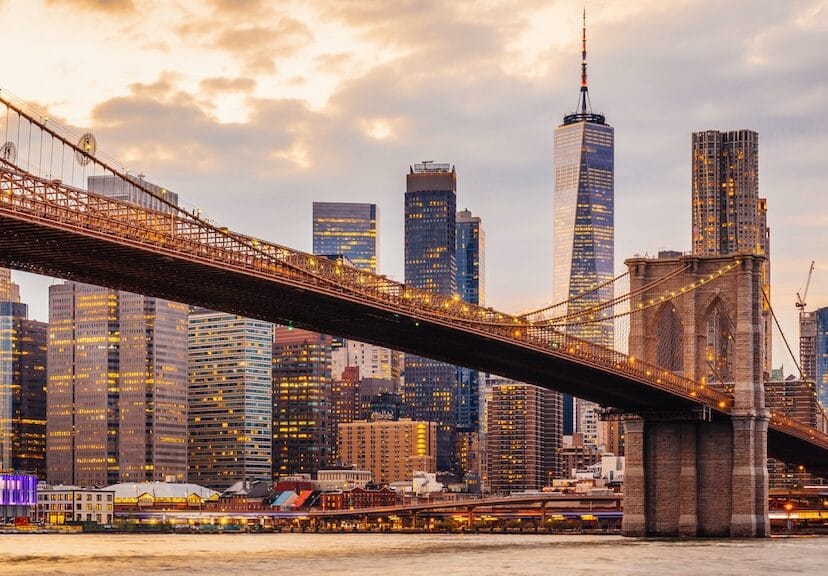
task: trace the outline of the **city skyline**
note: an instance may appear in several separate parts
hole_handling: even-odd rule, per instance
[[[577,81],[581,3],[566,3],[547,9],[496,4],[480,10],[425,5],[394,10],[344,5],[322,17],[320,7],[288,7],[274,16],[261,4],[236,12],[219,4],[149,10],[151,3],[109,3],[106,10],[93,2],[5,3],[0,8],[9,21],[35,21],[66,49],[46,54],[12,25],[10,41],[28,49],[25,63],[9,59],[6,90],[45,106],[58,120],[95,131],[102,149],[145,172],[224,225],[310,252],[306,229],[313,201],[366,201],[378,204],[385,214],[381,273],[402,279],[402,169],[414,161],[449,158],[458,168],[465,199],[457,208],[470,208],[486,220],[489,234],[489,302],[496,308],[517,311],[542,305],[552,299],[551,240],[552,129],[574,103],[571,86]],[[731,4],[709,19],[703,2],[667,8],[651,2],[615,4],[589,2],[590,81],[616,131],[616,272],[624,258],[664,248],[691,250],[689,134],[696,130],[753,128],[761,137],[760,194],[769,200],[768,220],[774,235],[773,299],[789,339],[797,338],[795,294],[804,282],[810,260],[818,261],[809,296],[809,310],[828,304],[828,278],[821,280],[820,230],[828,221],[821,186],[828,176],[818,160],[825,138],[825,80],[813,74],[828,51],[817,49],[828,15],[823,2],[766,3],[762,10]],[[49,282],[15,273],[33,318],[45,319],[45,287]],[[777,336],[774,365],[793,369]],[[114,26],[104,34],[83,33],[108,22]],[[206,35],[193,49],[184,45],[196,32]],[[274,28],[276,40],[255,32]],[[107,55],[93,47],[106,41]],[[250,204],[237,202],[241,189]],[[122,41],[114,32],[129,28]],[[255,60],[264,51],[274,59]],[[340,184],[352,174],[348,190]]]

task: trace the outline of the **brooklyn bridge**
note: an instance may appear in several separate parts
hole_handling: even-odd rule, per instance
[[[828,474],[828,434],[766,408],[761,368],[762,318],[761,256],[746,254],[724,257],[683,256],[664,260],[636,258],[627,261],[631,289],[621,297],[628,302],[629,338],[624,351],[596,345],[567,334],[567,325],[614,319],[614,308],[601,303],[575,317],[508,313],[419,290],[334,260],[325,259],[225,228],[172,202],[98,152],[90,134],[77,138],[10,99],[0,98],[0,104],[16,121],[16,134],[7,132],[0,167],[0,266],[140,293],[381,345],[564,392],[612,408],[612,413],[625,421],[627,461],[624,530],[627,535],[708,535],[763,536],[768,534],[767,457],[802,466],[815,474]],[[703,326],[713,309],[728,318],[735,349],[730,385],[717,387],[702,377]],[[78,182],[91,175],[116,175],[129,187],[157,197],[153,209],[89,192]],[[680,319],[682,371],[670,371],[659,360],[669,343],[656,328],[668,309]]]

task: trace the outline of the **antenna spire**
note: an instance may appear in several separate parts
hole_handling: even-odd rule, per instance
[[[586,27],[586,10],[584,7],[583,14],[582,41],[582,53],[581,76],[581,85],[579,99],[579,105],[580,113],[585,115],[591,112],[591,107],[588,95],[587,66]]]
[[[592,112],[588,89],[587,62],[587,54],[586,13],[585,7],[583,11],[582,40],[581,83],[578,102],[574,113],[564,116],[564,125],[575,122],[586,121],[601,124],[606,124],[605,117],[601,114],[596,114]]]

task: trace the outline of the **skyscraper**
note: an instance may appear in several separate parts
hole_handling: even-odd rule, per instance
[[[816,362],[817,315],[818,311],[810,312],[801,311],[799,315],[800,345],[800,365],[803,376],[806,380],[816,382],[816,375],[817,371]]]
[[[492,493],[500,493],[527,490],[537,490],[548,484],[552,477],[559,475],[558,452],[561,446],[560,394],[532,385],[508,381],[492,386],[490,399],[487,403],[487,454],[488,482]]]
[[[377,273],[378,249],[378,231],[379,227],[378,210],[375,204],[332,202],[313,202],[313,253],[322,256],[343,256],[356,267],[373,273]],[[336,349],[343,349],[338,360],[346,363],[333,371],[332,375],[334,379],[339,379],[345,366],[360,366],[360,377],[383,378],[393,379],[395,383],[399,381],[401,353],[383,347],[354,341],[343,342],[335,337],[331,345]]]
[[[358,268],[376,273],[378,257],[378,213],[376,204],[333,202],[313,202],[313,253],[317,255],[344,255]]]
[[[27,305],[19,302],[19,289],[17,284],[11,282],[10,270],[0,268],[0,471],[19,471],[31,473],[45,480],[46,394],[46,324],[27,318]]]
[[[408,175],[405,197],[405,282],[409,286],[448,296],[456,292],[457,271],[456,266],[456,172],[450,165],[425,162],[412,166]],[[438,423],[437,438],[437,469],[443,471],[452,467],[453,436],[457,417],[457,370],[455,366],[412,355],[406,355],[403,398],[408,414],[414,420]]]
[[[329,464],[330,456],[333,451],[330,414],[331,388],[331,337],[314,332],[278,326],[275,330],[272,359],[273,393],[273,476],[282,476],[303,473],[313,473]]]
[[[758,133],[751,130],[720,131],[709,130],[692,133],[692,232],[693,254],[717,256],[742,253],[770,255],[770,237],[767,222],[767,200],[759,197],[759,182]],[[763,370],[769,373],[771,364],[772,320],[767,302],[763,300],[764,341],[763,358]],[[713,365],[725,363],[717,360],[727,352],[727,343],[714,338],[709,342]],[[770,298],[770,263],[767,259],[762,269],[762,284],[768,298]],[[721,370],[712,370],[711,381],[727,380],[729,374],[721,374]],[[716,322],[715,314],[711,319],[711,331],[716,331],[712,324]]]
[[[183,304],[67,281],[49,288],[49,320],[47,422],[48,482],[84,485],[105,485],[123,481],[186,480],[186,441],[187,307]]]
[[[448,164],[423,163],[413,165],[407,177],[407,187],[405,197],[405,284],[442,295],[452,296],[456,291],[456,171]]]
[[[804,312],[800,314],[800,364],[806,380],[813,381],[816,385],[817,398],[823,407],[828,409],[828,307],[824,307],[811,312]]]
[[[457,229],[456,236],[457,288],[460,298],[467,302],[478,305],[485,305],[485,235],[480,217],[474,215],[468,210],[458,211],[456,218]]]
[[[461,299],[472,304],[485,305],[485,236],[480,217],[475,216],[468,210],[458,211],[456,218],[456,228],[457,289]],[[458,386],[457,403],[458,408],[457,421],[458,430],[477,432],[479,423],[479,389],[480,375],[477,371],[465,368],[458,368],[457,382]]]
[[[576,111],[563,117],[563,123],[554,130],[555,162],[554,229],[553,297],[556,302],[567,302],[564,313],[573,316],[613,297],[612,280],[614,267],[614,129],[606,123],[605,115],[592,112],[587,83],[586,31],[584,15],[580,93]],[[611,348],[614,344],[613,321],[590,323],[567,327],[568,334]],[[593,404],[578,401],[573,408],[572,398],[565,397],[565,413],[564,434],[571,434],[587,411],[595,409]]]
[[[240,480],[267,480],[271,478],[272,408],[272,382],[271,361],[273,334],[273,324],[221,312],[199,309],[191,312],[189,317],[188,384],[188,467],[189,481],[216,489],[223,489]]]

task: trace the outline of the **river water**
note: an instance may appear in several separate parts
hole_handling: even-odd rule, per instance
[[[188,574],[218,576],[278,575],[393,576],[460,576],[695,575],[736,575],[765,576],[780,574],[828,575],[828,537],[778,538],[759,540],[699,540],[665,541],[641,540],[609,536],[516,535],[338,534],[88,535],[0,535],[0,575],[38,576],[43,575],[139,575],[143,576]]]

